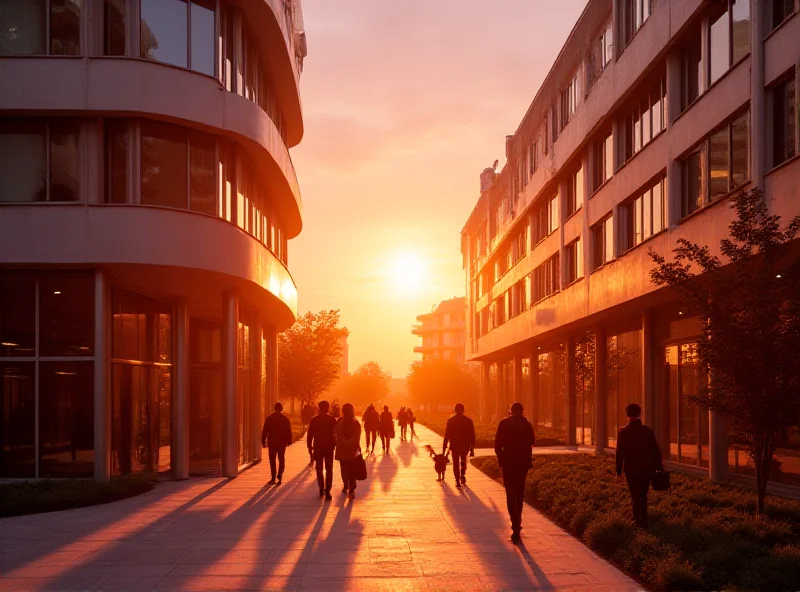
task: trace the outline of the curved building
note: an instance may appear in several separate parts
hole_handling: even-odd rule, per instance
[[[0,477],[108,477],[136,472],[160,472],[184,479],[193,473],[219,472],[229,477],[260,458],[260,421],[277,397],[276,335],[295,321],[298,294],[288,267],[287,242],[302,231],[301,199],[289,151],[304,133],[298,86],[306,46],[299,0],[29,0],[0,3],[0,256]]]

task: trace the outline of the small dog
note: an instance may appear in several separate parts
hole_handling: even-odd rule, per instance
[[[437,454],[433,447],[430,445],[426,445],[426,448],[434,462],[435,469],[438,476],[437,481],[442,482],[445,480],[446,467],[451,462],[447,454]]]

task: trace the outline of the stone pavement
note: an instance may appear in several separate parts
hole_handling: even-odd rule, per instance
[[[433,465],[421,445],[441,446],[441,437],[418,425],[419,441],[395,444],[389,457],[379,453],[368,459],[369,480],[359,483],[355,500],[344,499],[337,466],[333,502],[321,502],[302,441],[287,450],[287,472],[282,486],[267,488],[268,463],[257,465],[233,480],[211,478],[162,483],[152,492],[108,505],[0,520],[0,590],[257,590],[261,589],[426,591],[431,590],[640,590],[639,586],[528,506],[523,517],[523,546],[516,548],[508,542],[509,526],[502,487],[470,466],[467,489],[456,491],[450,471],[444,484],[437,483]]]

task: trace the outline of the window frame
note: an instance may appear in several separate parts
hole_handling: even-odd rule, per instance
[[[621,252],[624,254],[646,242],[660,233],[668,229],[666,217],[666,206],[667,184],[666,175],[662,174],[638,191],[621,205],[620,211],[625,213],[620,224],[624,224],[624,233],[620,233]],[[653,203],[653,192],[656,187],[660,187],[661,197],[661,227],[656,229],[655,222],[656,218]],[[636,218],[640,218],[641,224],[641,236],[637,242]],[[648,226],[645,215],[649,216],[649,232],[647,232]],[[636,203],[640,203],[643,205],[637,209]],[[645,207],[649,202],[649,208]]]
[[[600,269],[612,261],[616,259],[616,248],[614,244],[617,234],[614,224],[614,214],[612,210],[591,227],[592,237],[592,273]],[[610,225],[612,237],[611,246],[607,241],[608,225]],[[611,249],[611,257],[605,258],[609,245]]]

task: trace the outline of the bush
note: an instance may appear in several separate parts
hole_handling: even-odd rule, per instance
[[[671,491],[663,493],[651,493],[649,511],[650,528],[646,531],[633,528],[630,518],[630,500],[625,482],[615,477],[612,458],[576,454],[536,456],[526,483],[526,501],[647,587],[656,590],[795,590],[800,582],[800,501],[768,496],[765,517],[754,517],[756,492],[732,484],[714,483],[702,477],[673,472]],[[482,457],[471,460],[474,465],[493,479],[502,477],[495,457]]]
[[[107,503],[131,497],[149,491],[154,487],[155,481],[151,475],[137,474],[114,478],[107,483],[88,479],[46,479],[0,484],[0,517],[7,517],[63,510]]]

